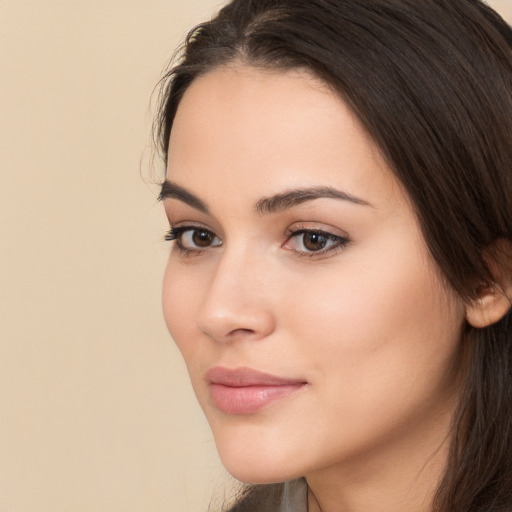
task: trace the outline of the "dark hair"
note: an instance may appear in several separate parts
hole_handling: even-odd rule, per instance
[[[181,98],[193,80],[215,68],[231,63],[286,70],[293,68],[306,68],[332,87],[354,111],[409,194],[430,252],[450,285],[467,303],[475,299],[478,290],[494,281],[488,260],[499,256],[492,251],[512,240],[512,30],[497,13],[478,0],[233,0],[211,21],[198,26],[188,34],[181,61],[164,76],[160,111],[156,121],[157,142],[163,157],[167,161],[170,131]],[[434,510],[446,512],[495,512],[512,510],[512,322],[510,311],[499,322],[479,330],[466,324],[462,341],[468,349],[468,363],[453,426],[453,437],[446,469],[434,501]]]

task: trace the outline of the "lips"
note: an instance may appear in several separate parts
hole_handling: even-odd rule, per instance
[[[289,397],[307,385],[306,381],[302,380],[288,379],[279,377],[248,368],[229,369],[220,367],[214,367],[207,372],[206,377],[209,387],[210,395],[215,406],[221,411],[227,414],[238,415],[243,415],[255,413],[276,401]]]

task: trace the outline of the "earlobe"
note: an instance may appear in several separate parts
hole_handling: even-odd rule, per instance
[[[493,324],[501,320],[509,311],[512,307],[512,243],[504,239],[500,239],[495,243],[491,249],[486,251],[484,257],[487,263],[494,282],[489,285],[485,285],[478,289],[476,298],[466,307],[466,319],[469,324],[476,328],[483,328]]]

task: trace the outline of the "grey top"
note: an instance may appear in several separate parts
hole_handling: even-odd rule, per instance
[[[249,494],[233,507],[228,512],[307,512],[307,484],[304,478],[299,479],[277,484],[258,486],[252,489]]]

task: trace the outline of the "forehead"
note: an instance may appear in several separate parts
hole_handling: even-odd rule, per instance
[[[225,195],[238,190],[250,180],[255,197],[275,193],[276,188],[332,185],[360,195],[390,194],[398,185],[375,145],[348,106],[322,82],[303,70],[277,71],[241,66],[232,66],[214,70],[196,79],[185,93],[177,112],[170,138],[168,169],[169,178],[197,191],[208,193],[222,179]]]

